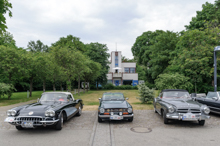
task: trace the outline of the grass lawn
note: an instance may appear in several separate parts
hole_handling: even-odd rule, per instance
[[[135,97],[138,97],[138,91],[136,90],[95,90],[91,90],[88,92],[82,93],[81,92],[79,97],[78,94],[74,95],[73,93],[74,98],[77,99],[79,98],[83,100],[84,104],[84,110],[97,110],[99,103],[98,97],[99,98],[101,98],[103,93],[106,92],[120,92],[124,94],[124,96],[129,98],[128,102],[132,105],[135,110],[149,110],[153,109],[153,105],[151,104],[143,104]],[[0,99],[0,106],[5,106],[14,104],[22,102],[26,102],[32,100],[38,100],[36,99],[41,97],[42,91],[33,91],[32,93],[32,97],[27,98],[27,92],[17,92],[12,94],[11,100],[8,100],[7,97],[1,98]],[[159,95],[158,94],[158,91],[155,91],[155,96]]]
[[[85,107],[84,105],[84,110],[97,110],[99,103],[98,97],[99,98],[101,98],[103,93],[106,92],[120,92],[124,94],[124,96],[129,98],[128,102],[132,105],[135,110],[149,110],[153,109],[153,105],[151,104],[143,104],[135,97],[138,97],[138,91],[136,90],[97,90],[91,90],[87,93],[81,93],[81,95],[80,96],[76,95],[74,95],[74,98],[77,99],[79,98],[83,100]],[[159,94],[157,93],[159,92],[155,91],[155,96]]]
[[[13,93],[13,94],[10,100],[8,100],[7,96],[1,97],[0,100],[0,106],[5,106],[14,104],[18,103],[25,102],[32,100],[36,100],[36,102],[39,97],[40,99],[40,97],[43,92],[44,91],[36,91],[32,92],[32,97],[27,98],[27,92],[17,92]]]

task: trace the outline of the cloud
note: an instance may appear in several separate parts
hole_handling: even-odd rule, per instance
[[[136,38],[146,31],[154,31],[158,29],[163,30],[180,31],[185,29],[183,25],[188,25],[192,17],[196,15],[196,11],[201,10],[203,5],[207,0],[193,0],[195,1],[187,0],[183,1],[171,0],[137,0],[81,0],[83,1],[75,0],[30,0],[24,0],[20,1],[16,0],[10,0],[13,6],[12,10],[13,14],[12,18],[7,18],[8,31],[13,34],[18,46],[25,48],[30,40],[37,40],[39,39],[43,42],[48,45],[57,41],[60,37],[64,37],[70,34],[77,37],[80,37],[84,43],[97,42],[107,44],[109,51],[115,51],[116,47],[115,43],[117,42],[117,49],[123,52],[121,53],[128,58],[132,58],[131,48],[134,43]],[[209,0],[208,2],[214,3],[214,0]]]

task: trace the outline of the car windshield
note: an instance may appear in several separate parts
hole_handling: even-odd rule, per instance
[[[163,94],[163,98],[191,98],[188,92],[175,91],[171,91],[169,92],[164,92]]]
[[[123,94],[119,93],[107,93],[103,94],[102,100],[125,100]]]
[[[46,93],[42,95],[40,101],[56,101],[67,102],[67,95],[62,93]]]

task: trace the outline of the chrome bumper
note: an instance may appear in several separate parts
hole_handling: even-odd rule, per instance
[[[110,118],[111,115],[99,115],[100,118]],[[122,115],[123,118],[129,118],[133,117],[133,113],[132,115]]]
[[[194,114],[195,116],[195,118],[191,119],[183,119],[183,113],[178,113],[180,114],[176,113],[177,114],[173,113],[175,114],[168,114],[170,113],[166,114],[166,118],[169,119],[175,119],[185,121],[198,121],[199,119],[199,121],[207,119],[210,119],[211,117],[207,115],[198,114]]]

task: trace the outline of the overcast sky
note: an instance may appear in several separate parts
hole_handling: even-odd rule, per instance
[[[13,14],[12,18],[7,18],[8,31],[13,34],[15,40],[18,47],[26,48],[29,41],[32,40],[40,40],[45,44],[50,45],[55,42],[61,37],[65,37],[70,34],[80,38],[83,43],[97,42],[108,45],[109,52],[116,50],[116,41],[117,43],[117,50],[122,51],[122,55],[128,58],[133,58],[131,50],[132,45],[135,43],[136,38],[146,31],[167,30],[178,32],[185,29],[184,25],[188,25],[192,17],[196,15],[196,11],[202,10],[202,5],[206,2],[214,3],[215,0],[10,0],[13,6],[12,10]]]

